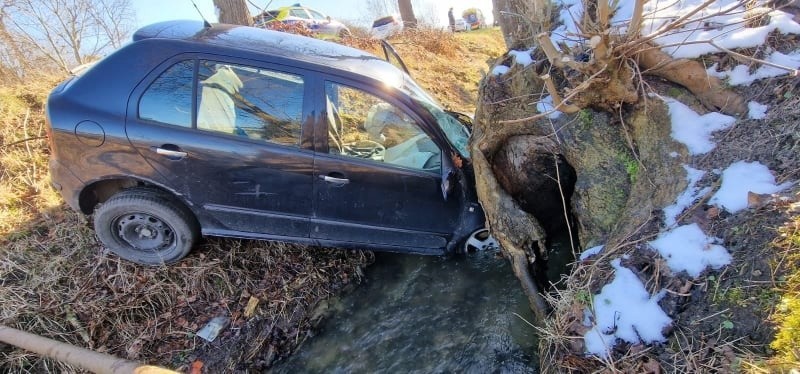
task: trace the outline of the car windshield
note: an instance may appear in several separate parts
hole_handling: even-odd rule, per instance
[[[442,130],[450,142],[463,157],[469,158],[470,154],[468,148],[469,132],[465,126],[457,119],[445,112],[437,101],[421,88],[410,77],[406,75],[401,89],[410,95],[412,99],[419,103],[431,113],[436,120],[438,125]]]

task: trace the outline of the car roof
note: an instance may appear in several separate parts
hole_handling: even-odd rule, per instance
[[[403,73],[388,62],[368,52],[335,43],[289,33],[237,25],[213,24],[208,27],[199,21],[167,21],[143,27],[136,31],[133,36],[134,43],[144,40],[160,39],[177,40],[195,44],[219,46],[271,57],[302,61],[326,70],[338,70],[372,78],[381,81],[395,81],[403,79]]]

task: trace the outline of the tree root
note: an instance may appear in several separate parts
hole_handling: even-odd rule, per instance
[[[647,47],[636,54],[640,66],[646,70],[642,73],[658,76],[683,86],[699,99],[702,104],[711,110],[720,111],[726,114],[740,116],[748,112],[746,101],[739,95],[730,89],[726,89],[718,78],[709,75],[702,64],[698,61],[685,59],[674,59],[659,48],[652,46]]]
[[[509,194],[500,186],[493,173],[488,161],[474,143],[471,148],[473,165],[476,175],[480,176],[476,181],[477,194],[482,204],[493,234],[500,244],[504,253],[509,257],[514,273],[520,281],[534,313],[539,321],[543,321],[549,311],[549,306],[541,295],[532,272],[530,259],[536,259],[536,253],[542,250],[540,246],[545,237],[543,230],[535,218],[521,209]]]

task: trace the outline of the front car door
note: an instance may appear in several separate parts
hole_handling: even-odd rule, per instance
[[[132,97],[126,127],[130,141],[151,165],[168,180],[171,188],[184,196],[200,216],[204,234],[267,237],[308,237],[311,210],[313,153],[311,149],[312,124],[303,132],[303,122],[313,123],[313,111],[305,98],[309,87],[303,74],[280,67],[257,65],[216,57],[213,59],[193,58],[175,62],[148,85],[136,91]]]
[[[443,251],[458,223],[461,206],[460,199],[444,199],[441,188],[442,152],[420,125],[420,118],[399,104],[353,85],[348,85],[331,80],[325,82],[325,127],[316,130],[318,151],[315,163],[314,193],[317,204],[311,230],[312,237],[323,240],[345,241],[401,248],[406,251],[435,253]]]

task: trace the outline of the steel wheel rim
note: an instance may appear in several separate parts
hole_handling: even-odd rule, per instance
[[[488,229],[482,229],[476,231],[469,236],[464,245],[464,251],[467,253],[477,251],[493,251],[499,249],[499,245],[495,238],[490,234]]]
[[[131,213],[117,217],[114,221],[112,230],[115,236],[122,242],[126,244],[133,249],[146,252],[157,252],[173,248],[176,244],[175,237],[175,231],[171,226],[159,218],[155,216],[145,213]]]

